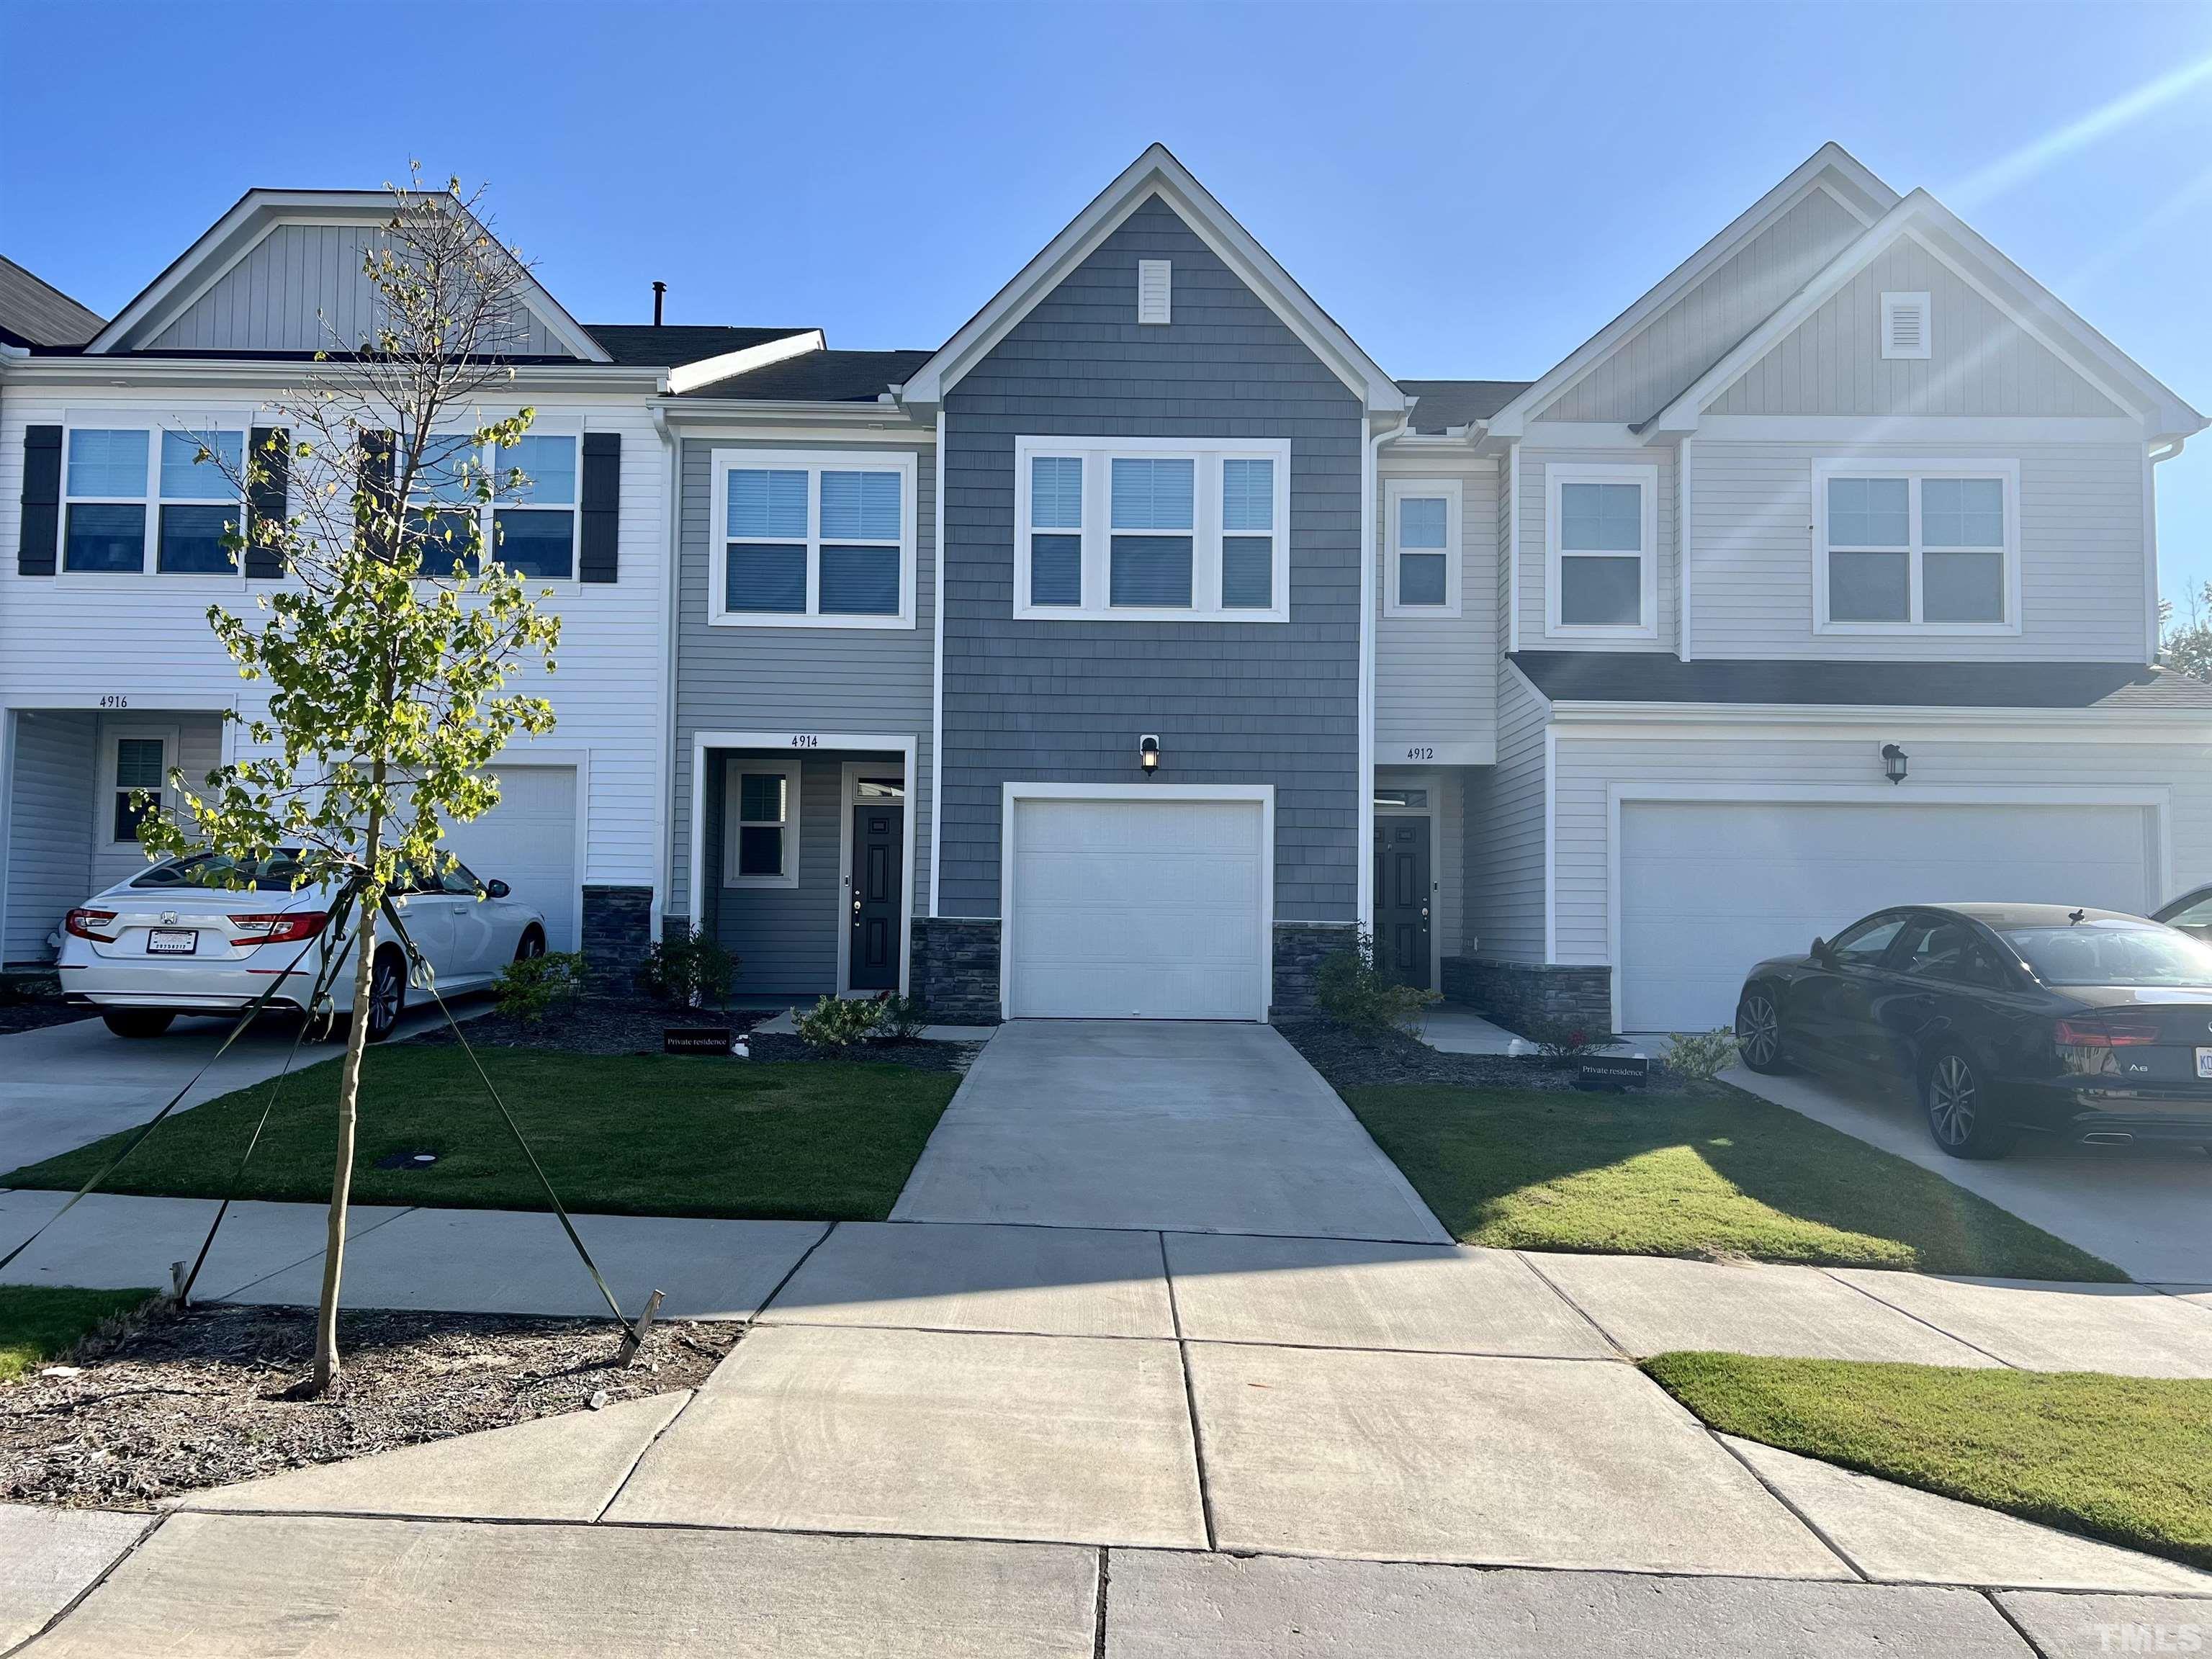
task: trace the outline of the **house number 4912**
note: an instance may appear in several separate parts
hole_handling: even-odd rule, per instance
[[[1409,761],[1425,761],[1432,760],[1435,756],[1435,749],[1431,746],[1409,746],[1405,751],[1405,758]]]

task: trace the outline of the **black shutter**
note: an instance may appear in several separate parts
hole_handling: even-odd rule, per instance
[[[19,547],[19,573],[26,576],[52,576],[56,571],[60,526],[61,474],[63,428],[57,425],[33,425],[25,429],[23,483],[21,496],[21,538]]]
[[[260,526],[265,523],[283,524],[289,514],[289,430],[257,427],[251,429],[248,471],[246,573],[249,579],[276,579],[282,576],[282,556],[276,549],[261,544]]]
[[[356,504],[356,533],[364,550],[381,557],[391,558],[393,550],[382,545],[394,488],[393,465],[394,440],[391,431],[373,430],[362,432],[359,440],[361,456],[357,490],[362,500]]]
[[[617,582],[618,575],[618,532],[620,499],[621,434],[617,433],[586,433],[582,441],[581,527],[579,579],[584,582]]]

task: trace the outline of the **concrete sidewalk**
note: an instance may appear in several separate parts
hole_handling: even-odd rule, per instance
[[[892,1212],[894,1220],[1208,1231],[1449,1242],[1434,1217],[1330,1087],[1275,1030],[1263,1025],[1183,1022],[1021,1021],[1001,1028],[974,1064],[916,1164]]]
[[[2100,1147],[2069,1146],[2028,1135],[2006,1159],[1985,1162],[1952,1158],[1936,1149],[1916,1103],[1802,1073],[1762,1076],[1739,1066],[1724,1074],[1726,1081],[1924,1168],[2117,1267],[2141,1283],[2199,1285],[2212,1284],[2212,1158],[2192,1147]]]

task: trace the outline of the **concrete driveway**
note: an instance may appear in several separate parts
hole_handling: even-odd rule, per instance
[[[162,1037],[143,1040],[117,1038],[96,1018],[0,1036],[0,1173],[69,1151],[94,1139],[143,1122],[210,1057],[230,1027],[228,1019],[179,1018]],[[282,1068],[298,1030],[295,1022],[267,1019],[249,1029],[199,1083],[184,1104],[188,1107],[273,1076]],[[409,1013],[396,1035],[403,1037],[428,1028],[441,1018],[433,1009]],[[332,1044],[303,1044],[298,1063],[312,1064],[337,1052]],[[454,1010],[463,1018],[489,1006],[479,998]]]
[[[2194,1148],[2065,1146],[2031,1135],[2003,1161],[1978,1163],[1949,1158],[1935,1148],[1916,1102],[1800,1073],[1763,1077],[1738,1066],[1725,1075],[1731,1083],[1929,1170],[2117,1267],[2143,1284],[2212,1285],[2212,1158]]]
[[[1439,1243],[1450,1242],[1431,1212],[1327,1084],[1277,1032],[1262,1025],[1204,1023],[1036,1021],[1004,1026],[975,1062],[915,1169],[893,1212],[892,1219],[1360,1238]]]

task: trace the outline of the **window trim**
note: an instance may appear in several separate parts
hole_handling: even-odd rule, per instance
[[[1456,477],[1404,477],[1385,479],[1386,538],[1384,617],[1413,619],[1455,619],[1462,617],[1463,482]],[[1400,601],[1400,559],[1404,550],[1400,546],[1400,507],[1403,500],[1441,498],[1446,501],[1445,597],[1441,605],[1406,605]],[[1434,550],[1413,550],[1425,554]]]
[[[113,839],[114,801],[123,787],[119,784],[119,742],[128,739],[156,739],[162,743],[161,782],[156,792],[155,811],[172,812],[179,803],[170,774],[181,766],[181,728],[179,725],[128,720],[100,722],[98,784],[94,804],[94,845],[105,854],[140,849],[141,842]]]
[[[1017,436],[1014,447],[1015,494],[1012,614],[1015,618],[1054,621],[1282,623],[1290,621],[1291,441],[1286,438],[1164,437]],[[1111,465],[1115,458],[1190,459],[1194,464],[1192,605],[1188,607],[1116,606],[1110,604]],[[1221,603],[1223,460],[1266,458],[1274,463],[1270,605],[1265,607],[1224,607]],[[1065,528],[1031,526],[1031,460],[1054,457],[1083,460],[1082,602],[1076,605],[1040,605],[1030,602],[1030,549],[1033,533],[1068,534]]]
[[[722,886],[733,889],[795,889],[799,885],[802,763],[796,759],[751,759],[732,756],[725,760]],[[774,876],[738,874],[739,831],[744,825],[740,816],[743,775],[778,775],[784,780],[783,872]]]
[[[1601,465],[1545,462],[1546,635],[1577,638],[1655,641],[1658,635],[1658,465],[1650,463]],[[1626,553],[1562,549],[1561,487],[1567,483],[1626,483],[1638,485],[1641,490],[1640,620],[1637,624],[1569,624],[1561,621],[1564,559],[1583,556],[1626,557]]]
[[[717,447],[712,451],[708,504],[708,618],[710,626],[776,629],[912,629],[916,626],[918,457],[914,450],[837,450]],[[799,612],[735,611],[727,607],[727,477],[732,469],[805,470],[808,476],[808,506],[806,609]],[[899,610],[878,615],[820,612],[819,608],[821,553],[821,476],[823,471],[895,471],[901,477]]]
[[[1817,635],[1903,637],[2018,636],[2021,632],[2020,465],[2019,459],[1927,459],[1867,456],[1818,458],[1811,466],[1812,514],[1813,631]],[[2004,618],[1996,622],[1923,622],[1923,559],[1925,550],[1921,526],[1921,483],[1930,478],[2001,479],[2003,489],[2004,536],[2002,549],[1938,550],[2002,552]],[[1831,620],[1830,609],[1828,483],[1833,478],[1903,478],[1908,483],[1907,540],[1907,552],[1908,615],[1903,621]]]
[[[548,587],[562,593],[580,585],[584,428],[582,424],[548,423],[534,419],[522,437],[564,439],[572,444],[574,465],[574,498],[566,506],[534,506],[499,499],[500,445],[491,441],[477,447],[477,461],[493,489],[495,500],[476,504],[481,544],[484,555],[496,559],[496,515],[502,512],[568,512],[571,520],[570,574],[566,577],[532,576],[510,572],[534,588]],[[429,441],[470,435],[475,425],[436,428],[429,434]],[[444,571],[423,571],[422,580],[450,580]],[[407,505],[410,510],[428,496],[414,494]]]
[[[234,556],[231,572],[164,571],[160,568],[160,527],[162,505],[161,475],[162,438],[166,433],[196,440],[224,434],[240,437],[241,459],[249,453],[255,416],[234,410],[210,413],[204,422],[177,416],[155,417],[141,412],[85,410],[64,416],[55,577],[63,586],[108,586],[155,578],[166,583],[216,584],[245,588],[244,560]],[[76,434],[80,432],[139,431],[148,438],[147,474],[137,496],[74,495],[69,487],[69,461]],[[143,512],[141,564],[136,570],[75,570],[69,567],[69,511],[77,504],[137,505]],[[242,493],[234,498],[180,498],[169,504],[205,507],[234,503],[242,534],[248,506]]]

